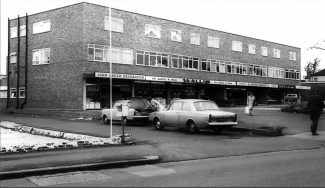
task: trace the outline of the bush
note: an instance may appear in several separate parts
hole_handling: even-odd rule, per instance
[[[293,102],[295,103],[291,103],[281,108],[282,113],[283,112],[298,113],[307,114],[309,113],[309,109],[307,107],[307,102]]]

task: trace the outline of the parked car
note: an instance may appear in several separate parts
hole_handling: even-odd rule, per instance
[[[105,125],[110,123],[111,115],[111,110],[112,112],[112,121],[121,121],[122,117],[122,107],[121,109],[122,104],[128,106],[128,113],[126,117],[123,121],[124,125],[128,125],[130,121],[131,122],[139,122],[148,123],[149,115],[152,112],[144,109],[147,106],[148,102],[147,98],[139,97],[134,97],[129,100],[120,100],[115,102],[112,108],[113,109],[103,109],[101,112],[101,116]],[[159,108],[163,108],[161,104],[159,103],[160,104]]]
[[[287,94],[284,99],[286,102],[293,102],[297,101],[298,97],[298,95],[296,94]]]
[[[190,133],[194,133],[200,130],[205,129],[213,129],[217,134],[221,132],[223,128],[232,126],[237,125],[237,114],[220,110],[218,106],[215,102],[209,100],[193,99],[180,99],[174,101],[167,110],[160,111],[151,113],[149,117],[149,121],[153,123],[156,129],[162,129],[165,127],[177,127],[184,128]]]

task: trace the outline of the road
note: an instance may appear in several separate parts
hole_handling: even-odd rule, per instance
[[[163,163],[155,165],[136,166],[127,168],[77,172],[61,174],[28,177],[20,179],[3,180],[0,185],[4,187],[13,186],[35,187],[42,186],[77,187],[166,187],[170,186],[175,187],[179,186],[186,187],[220,187],[224,186],[231,187],[257,187],[267,186],[278,187],[325,187],[325,148],[320,149],[302,150],[274,152],[259,154],[246,155],[214,158],[176,162]],[[74,183],[67,183],[69,181]]]

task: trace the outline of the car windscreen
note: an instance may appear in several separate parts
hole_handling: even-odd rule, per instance
[[[215,103],[211,101],[200,101],[198,102],[194,102],[194,105],[197,111],[212,110],[219,110],[219,108],[216,103]]]
[[[135,110],[140,110],[144,108],[148,105],[148,100],[145,98],[132,98],[130,102],[130,108],[137,109]]]

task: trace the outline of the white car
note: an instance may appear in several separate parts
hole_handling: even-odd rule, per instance
[[[228,112],[220,110],[216,103],[212,101],[208,100],[194,99],[180,99],[174,101],[167,110],[160,111],[151,113],[149,119],[152,123],[153,122],[156,129],[162,129],[165,127],[175,127],[184,128],[190,133],[194,133],[202,129],[211,129],[218,133],[225,127],[231,127],[237,125],[237,114],[232,112]]]
[[[130,99],[132,100],[120,100],[115,102],[112,109],[103,109],[101,112],[101,116],[103,120],[104,124],[109,124],[111,119],[113,120],[111,121],[121,121],[122,119],[122,107],[121,109],[122,104],[128,106],[128,111],[127,116],[123,120],[124,125],[128,125],[130,121],[131,122],[142,122],[146,124],[148,123],[150,111],[143,109],[147,106],[148,102],[149,101],[145,98],[141,97],[134,97]],[[164,107],[160,104],[159,102],[159,109]],[[111,116],[111,111],[112,113],[112,119]]]

